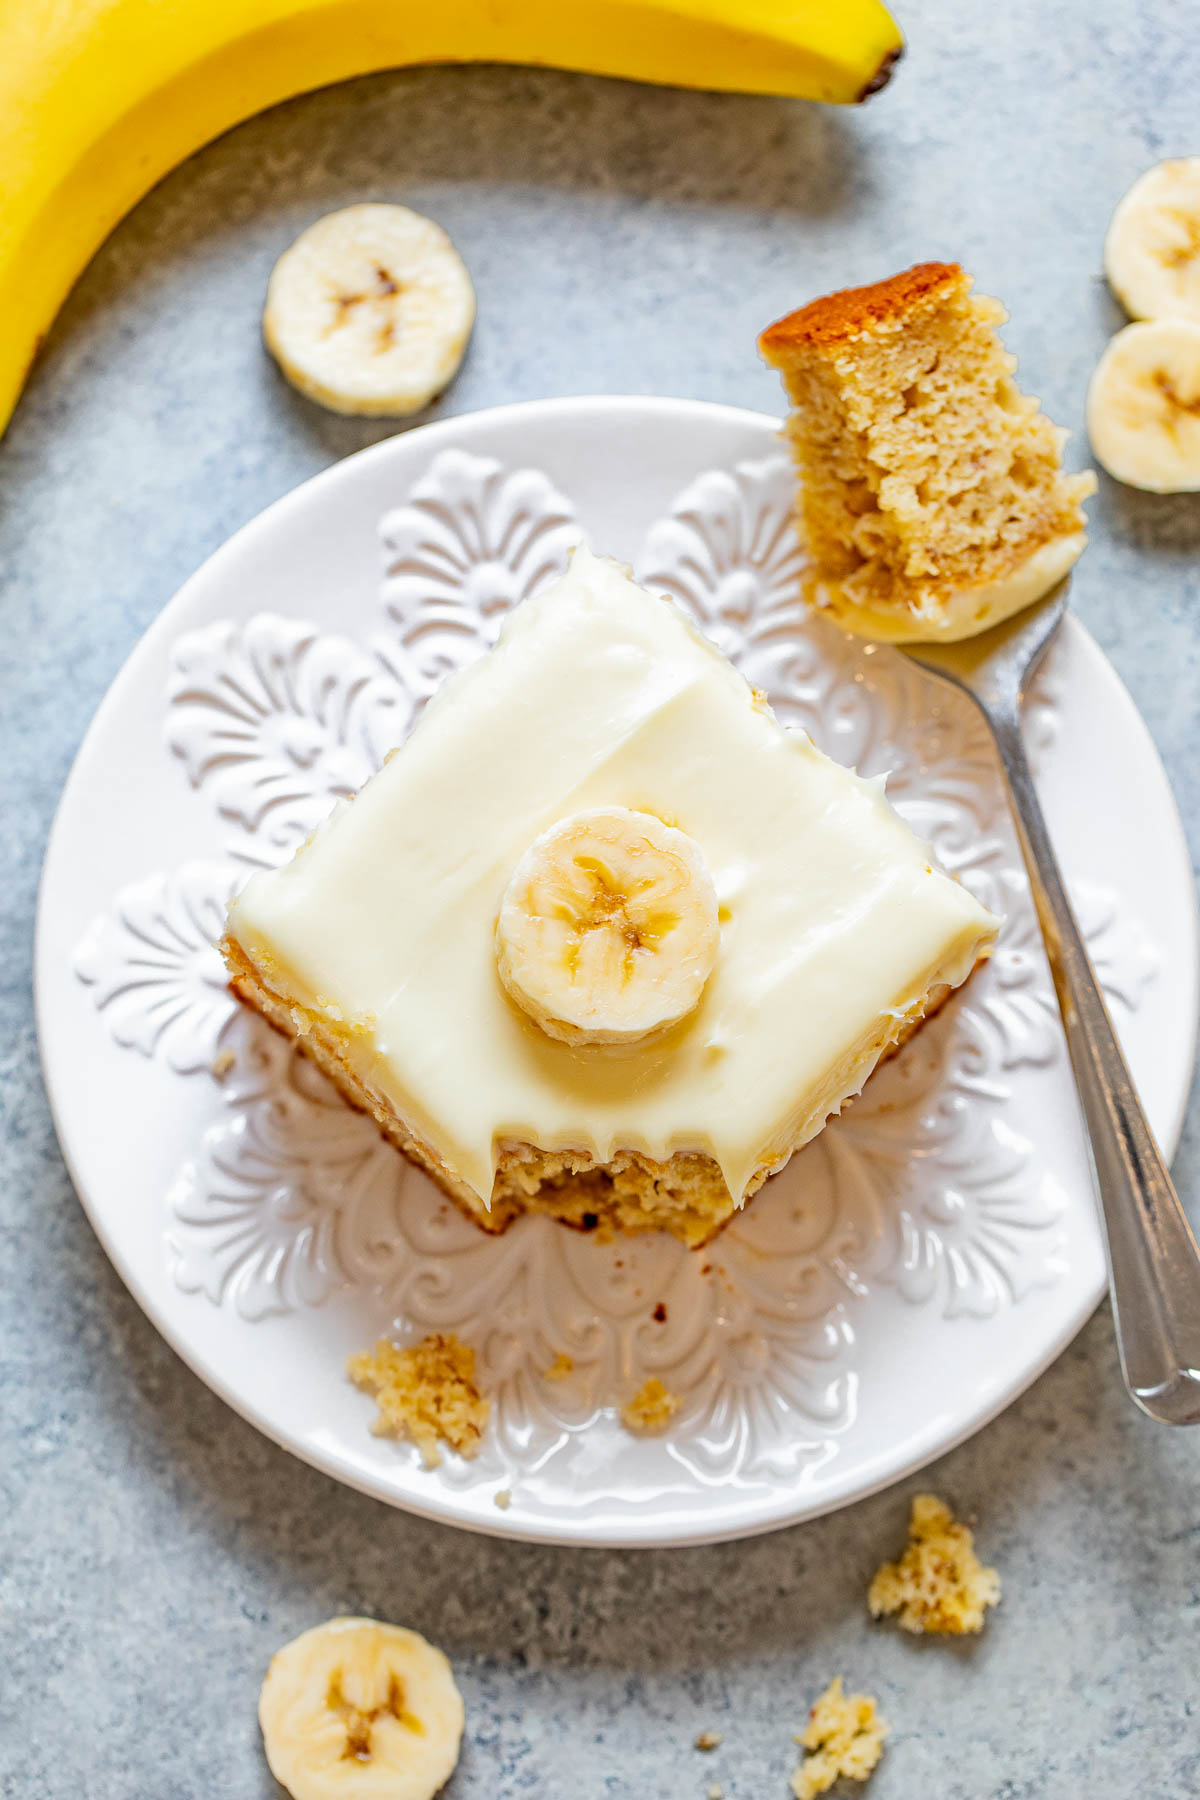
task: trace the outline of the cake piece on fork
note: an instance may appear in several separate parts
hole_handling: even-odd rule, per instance
[[[849,632],[894,642],[962,639],[999,622],[1041,597],[1069,571],[1086,542],[1081,501],[1096,488],[1093,473],[1063,474],[1060,455],[1066,437],[1014,383],[1015,362],[996,333],[1007,314],[997,300],[971,295],[971,278],[954,264],[926,263],[870,286],[832,293],[775,322],[760,337],[761,354],[782,374],[792,410],[787,429],[800,483],[799,525],[808,560],[804,585],[810,602]]]

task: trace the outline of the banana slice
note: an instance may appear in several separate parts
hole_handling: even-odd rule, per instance
[[[713,967],[719,943],[718,905],[713,883],[698,846],[686,834],[649,814],[615,806],[579,812],[537,838],[518,864],[502,899],[497,926],[497,968],[508,993],[550,1037],[568,1044],[632,1044],[668,1028],[695,1008]]]
[[[1113,291],[1133,318],[1147,320],[1168,317],[1186,317],[1200,321],[1200,156],[1162,162],[1146,172],[1120,201],[1109,224],[1104,253],[1106,274]]]
[[[1117,479],[1135,487],[1161,493],[1200,490],[1200,323],[1182,319],[1162,319],[1128,326],[1113,337],[1093,375],[1087,398],[1087,423],[1093,451],[1102,465]]]
[[[418,411],[446,387],[460,366],[475,318],[475,294],[466,268],[446,233],[432,221],[399,205],[361,204],[325,216],[309,227],[279,259],[270,277],[263,320],[264,339],[288,379],[305,395],[340,413],[402,416]]]
[[[445,1784],[457,1763],[465,1712],[449,1662],[442,1652],[412,1631],[367,1619],[342,1617],[308,1630],[279,1650],[272,1660],[260,1694],[259,1713],[267,1760],[273,1775],[296,1800],[428,1800]]]

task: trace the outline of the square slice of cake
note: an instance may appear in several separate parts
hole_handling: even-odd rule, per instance
[[[997,300],[971,295],[971,279],[956,265],[929,262],[874,285],[830,294],[774,323],[760,337],[761,354],[782,374],[792,409],[787,429],[800,481],[799,525],[807,554],[806,590],[809,600],[850,632],[896,642],[964,638],[999,622],[1045,594],[1071,567],[1085,544],[1082,500],[1096,488],[1093,474],[1064,475],[1060,457],[1065,436],[1013,382],[1016,360],[1004,348],[995,328],[1008,316]]]
[[[704,1241],[862,1086],[874,1067],[989,951],[999,922],[941,870],[871,782],[827,759],[804,733],[787,730],[673,602],[646,594],[621,567],[578,549],[564,578],[514,611],[491,654],[444,684],[402,749],[280,870],[255,874],[231,908],[223,949],[237,994],[300,1044],[356,1104],[486,1230],[500,1231],[522,1210],[540,1210],[586,1228],[667,1229],[694,1245]]]

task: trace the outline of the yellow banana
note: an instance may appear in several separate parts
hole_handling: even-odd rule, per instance
[[[880,0],[438,0],[144,0],[62,0],[49,5],[0,0],[0,429],[4,428],[36,350],[73,281],[108,232],[154,183],[199,146],[252,114],[299,93],[374,70],[414,63],[472,61],[531,63],[690,87],[795,95],[838,103],[859,101],[882,85],[902,47],[901,36]]]

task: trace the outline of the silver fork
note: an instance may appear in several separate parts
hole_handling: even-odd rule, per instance
[[[1041,601],[1009,621],[961,644],[911,644],[902,647],[923,669],[971,695],[990,727],[1007,777],[1009,797],[1052,974],[1087,1131],[1107,1241],[1109,1282],[1123,1375],[1132,1399],[1153,1419],[1175,1425],[1200,1424],[1200,1252],[1145,1118],[1064,887],[1021,740],[1021,704],[1026,688],[1065,615],[1069,582],[1064,581]]]

